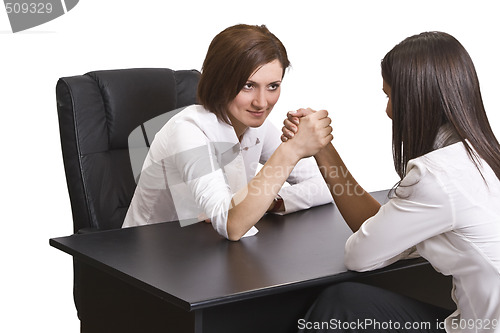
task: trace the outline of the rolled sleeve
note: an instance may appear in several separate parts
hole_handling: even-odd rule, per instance
[[[453,212],[449,197],[445,190],[436,177],[422,166],[413,164],[409,166],[409,172],[396,191],[397,196],[381,207],[378,213],[363,223],[359,230],[348,239],[345,246],[345,264],[348,269],[359,271],[368,271],[386,266],[409,255],[413,247],[425,240],[442,233],[451,230],[453,223]]]

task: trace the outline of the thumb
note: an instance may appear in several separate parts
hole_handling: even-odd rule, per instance
[[[301,109],[290,111],[289,110],[288,115],[293,117],[297,117],[298,118],[303,117],[315,112],[315,111],[309,108],[305,109],[306,108],[299,108]]]

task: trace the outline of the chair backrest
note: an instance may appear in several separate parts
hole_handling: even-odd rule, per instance
[[[107,230],[121,227],[136,186],[129,149],[130,134],[139,128],[144,128],[144,124],[150,120],[172,110],[196,103],[196,89],[200,73],[195,70],[183,70],[177,71],[161,68],[142,68],[96,71],[78,76],[59,78],[56,88],[57,105],[62,151],[68,188],[72,209],[74,232],[90,229]],[[147,148],[153,134],[148,130],[149,139],[144,131],[143,145]],[[142,147],[134,134],[134,149]],[[157,130],[161,127],[155,122]]]

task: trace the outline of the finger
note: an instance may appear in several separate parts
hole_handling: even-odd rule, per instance
[[[320,128],[315,130],[316,136],[319,138],[324,138],[330,134],[331,134],[331,131],[326,127],[324,128]]]
[[[285,119],[287,119],[291,122],[297,125],[299,125],[299,117],[295,116],[295,114],[287,113],[287,118]]]
[[[331,119],[328,117],[326,118],[325,118],[318,120],[318,127],[323,128],[330,127],[331,123]]]
[[[294,117],[290,116],[287,118],[285,119],[287,120],[291,123],[292,123],[297,126],[300,124],[300,121],[298,117]]]
[[[328,124],[328,125],[332,123],[332,121],[330,117],[329,116],[325,116],[327,117],[323,118]]]
[[[332,134],[329,134],[326,139],[325,145],[326,145],[332,141],[334,137],[333,136]]]
[[[318,138],[324,138],[331,134],[332,132],[332,127],[327,125],[328,126],[320,127],[322,126],[316,127],[315,132],[316,133]]]
[[[298,131],[297,125],[293,124],[290,120],[286,119],[285,119],[283,123],[284,123],[284,127],[289,130],[295,133]]]
[[[317,118],[318,119],[322,119],[328,117],[328,111],[326,110],[320,110],[314,113]]]
[[[289,139],[293,138],[295,134],[295,133],[285,128],[283,128],[282,131],[284,136],[288,138]]]
[[[323,135],[318,138],[318,142],[320,146],[324,147],[328,144],[332,142],[333,138],[333,135],[330,133],[325,133],[324,137]]]
[[[284,136],[286,135],[281,135],[281,141],[283,142],[287,142],[288,141],[288,137]]]

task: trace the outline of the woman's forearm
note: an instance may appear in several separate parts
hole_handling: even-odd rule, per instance
[[[238,240],[265,214],[296,164],[301,158],[294,153],[291,145],[283,142],[264,165],[259,172],[248,184],[245,188],[237,192],[233,198],[233,207],[228,211],[227,226],[228,239],[232,240]]]
[[[229,240],[239,240],[265,213],[297,163],[303,158],[312,156],[322,149],[332,139],[330,121],[327,110],[321,110],[306,117],[303,117],[299,126],[300,130],[294,139],[288,141],[281,144],[266,162],[259,172],[248,184],[243,190],[236,193],[233,197],[233,207],[228,211],[227,226],[227,232]]]
[[[336,204],[340,212],[352,231],[357,231],[364,221],[376,214],[380,208],[380,204],[367,192],[358,184],[347,168],[333,145],[330,143],[314,156],[321,172],[328,186]]]

